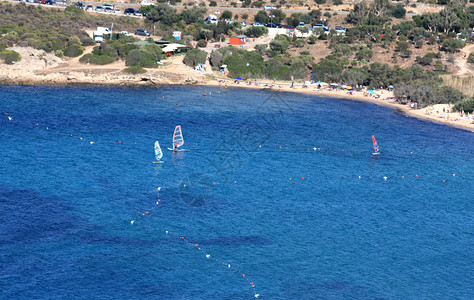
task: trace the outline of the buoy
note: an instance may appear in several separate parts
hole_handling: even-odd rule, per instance
[[[279,148],[281,149],[283,147],[280,146]]]
[[[119,141],[119,144],[121,144],[121,141]]]
[[[231,265],[230,264],[226,265],[229,267],[227,268],[231,268]]]
[[[36,124],[37,128],[39,125],[40,124]]]
[[[184,240],[184,237],[181,237],[182,240]]]
[[[418,177],[418,175],[415,176]]]
[[[359,179],[361,179],[361,176],[358,176]]]
[[[166,234],[168,234],[168,231],[165,231]]]
[[[300,179],[304,180],[304,177],[303,177]]]
[[[198,244],[195,244],[195,247],[198,247]]]
[[[148,215],[149,213],[147,210],[146,214]]]

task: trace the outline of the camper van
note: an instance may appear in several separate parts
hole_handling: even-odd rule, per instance
[[[218,23],[218,19],[217,16],[213,15],[207,15],[209,16],[205,19],[205,23],[208,24],[216,24]]]

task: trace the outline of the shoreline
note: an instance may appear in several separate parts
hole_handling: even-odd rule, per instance
[[[454,127],[469,131],[474,133],[474,115],[469,119],[457,113],[450,112],[452,108],[447,104],[439,104],[432,107],[413,110],[409,105],[405,105],[394,102],[394,96],[392,92],[385,90],[376,90],[371,94],[361,91],[351,91],[332,89],[325,85],[318,90],[316,84],[311,84],[304,88],[301,81],[291,88],[292,82],[286,81],[275,81],[267,79],[247,82],[239,79],[239,84],[235,84],[235,79],[220,76],[219,72],[210,70],[197,71],[184,65],[182,61],[185,56],[176,56],[168,58],[168,64],[154,69],[147,69],[147,73],[134,75],[122,72],[125,67],[125,63],[121,61],[106,65],[100,66],[83,64],[79,62],[79,58],[73,58],[66,60],[57,57],[29,47],[13,47],[14,50],[20,53],[23,59],[19,62],[12,65],[0,64],[0,84],[21,85],[100,86],[153,86],[158,87],[168,85],[192,85],[202,87],[204,92],[206,86],[223,87],[233,87],[253,89],[264,89],[276,92],[286,92],[315,95],[351,100],[362,101],[395,109],[408,116]],[[87,51],[92,51],[92,47],[88,47]]]
[[[393,97],[393,93],[385,91],[385,97],[377,99],[364,96],[362,92],[353,91],[353,96],[343,91],[332,91],[322,90],[316,91],[311,85],[308,89],[286,87],[285,84],[289,85],[291,84],[279,81],[275,83],[281,88],[267,88],[261,84],[257,86],[252,85],[238,84],[232,84],[226,86],[233,88],[254,89],[265,90],[273,92],[288,92],[296,94],[305,94],[317,96],[323,96],[332,98],[365,102],[387,107],[395,110],[410,117],[445,125],[468,131],[474,133],[474,124],[467,122],[459,123],[458,121],[451,121],[445,118],[441,118],[439,114],[433,115],[426,115],[421,112],[428,108],[413,110],[407,105],[391,102],[387,98]],[[33,86],[37,85],[66,86],[109,86],[107,87],[120,86],[138,87],[142,86],[158,88],[164,86],[198,86],[203,88],[208,87],[225,87],[216,80],[201,81],[195,80],[188,82],[161,82],[155,83],[152,79],[136,81],[113,82],[101,83],[93,81],[76,81],[66,80],[61,82],[55,81],[43,81],[20,80],[2,80],[0,77],[0,85],[28,85]],[[452,120],[460,113],[450,113]],[[220,79],[229,83],[232,79]],[[440,106],[448,106],[448,104],[442,105]]]

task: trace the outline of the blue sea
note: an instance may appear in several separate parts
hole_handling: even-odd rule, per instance
[[[168,87],[22,86],[0,85],[0,299],[255,299],[256,294],[262,299],[474,299],[474,293],[474,133],[408,117],[392,109],[350,100],[258,90],[211,87]],[[181,125],[185,142],[180,152],[169,151],[175,125]],[[158,139],[164,151],[163,164],[154,164],[154,143]],[[373,157],[372,134],[376,137],[381,154]]]

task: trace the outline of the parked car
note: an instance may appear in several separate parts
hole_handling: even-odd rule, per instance
[[[97,6],[95,10],[99,12],[103,11],[104,10],[102,6]]]
[[[52,5],[56,4],[56,1],[54,0],[47,0],[43,3],[47,5]]]
[[[246,27],[246,25],[247,25],[245,21],[241,21],[240,24],[241,22],[242,27]]]
[[[304,22],[300,22],[297,27],[304,27],[305,25],[305,23]]]
[[[92,5],[87,5],[86,10],[89,11],[93,11],[94,9]]]
[[[269,23],[271,24],[266,24],[266,27],[273,28],[281,28],[281,24],[279,23]]]
[[[141,6],[153,6],[154,4],[153,2],[146,0],[144,0],[141,2]]]
[[[251,25],[253,26],[265,26],[265,24],[264,23],[256,22]]]
[[[231,19],[226,19],[223,21],[227,24],[232,24],[234,21]]]
[[[108,4],[103,4],[102,6],[104,10],[109,10],[107,9],[112,10],[114,9],[114,5]]]
[[[138,29],[135,31],[135,35],[148,36],[150,36],[150,33],[147,31],[143,29]]]
[[[217,16],[213,15],[208,15],[204,22],[207,24],[218,24],[219,21],[218,20]]]
[[[265,12],[266,11],[276,10],[276,8],[271,5],[265,5],[264,8]]]
[[[115,9],[114,12],[116,14],[120,14],[121,12],[121,10],[119,9]]]
[[[133,15],[135,13],[135,9],[131,8],[128,8],[124,10],[124,14],[127,15]]]
[[[127,31],[121,31],[120,34],[127,36],[132,36],[132,34]]]
[[[321,29],[325,31],[330,31],[329,27],[324,25],[325,24],[316,24],[313,26],[313,30],[320,29]]]
[[[140,11],[136,10],[135,9],[134,15],[137,16],[142,16],[142,13]]]
[[[333,29],[338,33],[344,34],[346,33],[346,29],[342,27],[337,26]]]
[[[85,3],[81,1],[76,2],[74,4],[78,7],[82,9],[84,8]]]
[[[283,25],[282,28],[289,29],[293,30],[296,29],[294,26],[288,25]]]

